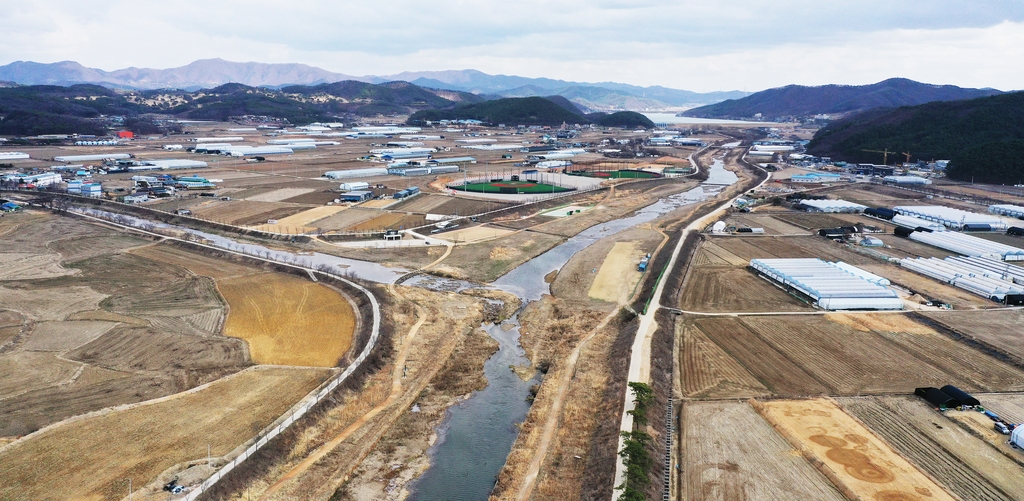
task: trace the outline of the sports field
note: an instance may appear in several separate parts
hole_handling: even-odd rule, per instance
[[[534,194],[557,193],[572,191],[572,188],[567,188],[539,182],[503,180],[501,181],[483,182],[449,186],[451,189],[470,192],[485,193],[516,194]]]

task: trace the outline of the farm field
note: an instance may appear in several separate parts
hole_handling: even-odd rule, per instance
[[[238,225],[263,224],[270,219],[281,219],[308,209],[308,206],[299,205],[276,202],[258,202],[243,200],[234,200],[230,201],[218,201],[207,204],[194,206],[191,210],[196,217]]]
[[[683,429],[680,441],[683,467],[681,499],[692,500],[750,501],[799,500],[841,500],[845,499],[828,480],[805,459],[792,451],[792,446],[781,436],[748,404],[736,402],[688,402],[683,405],[682,416]]]
[[[640,242],[632,241],[616,242],[606,256],[599,268],[596,276],[587,294],[592,298],[618,304],[626,302],[643,274],[637,270],[637,264],[646,253],[638,247]]]
[[[677,342],[679,347],[679,360],[678,364],[680,377],[679,386],[682,396],[689,398],[745,398],[768,395],[772,393],[748,370],[719,346],[710,340],[704,332],[691,323],[677,322],[676,327]]]
[[[398,212],[385,212],[373,218],[348,227],[347,229],[353,231],[377,231],[385,229],[406,229],[421,226],[427,223],[425,217],[421,215],[408,215]]]
[[[350,348],[356,325],[355,313],[348,299],[340,293],[323,285],[282,273],[266,273],[222,280],[217,285],[230,306],[230,311],[224,329],[225,335],[247,340],[252,358],[257,363],[284,365],[334,367]]]
[[[769,390],[774,394],[798,396],[821,395],[828,393],[828,388],[816,379],[805,369],[797,365],[781,352],[738,320],[726,318],[708,318],[696,320],[695,324],[705,336],[738,362]]]
[[[801,228],[806,231],[816,231],[823,228],[834,228],[842,226],[851,226],[850,222],[835,215],[823,213],[795,212],[781,214],[775,214],[774,218],[791,225]]]
[[[838,399],[843,408],[867,426],[895,449],[962,499],[999,501],[1024,498],[1024,488],[1019,481],[1022,472],[1021,466],[929,407],[925,401],[916,397],[853,397]]]
[[[32,437],[0,448],[0,460],[5,472],[0,478],[0,499],[120,499],[127,487],[126,477],[133,477],[136,488],[155,479],[160,473],[176,465],[205,457],[208,443],[214,458],[227,454],[256,432],[269,424],[328,376],[329,372],[322,369],[252,368],[193,392],[183,393],[158,401],[115,410],[69,422],[47,429]],[[40,465],[59,466],[61,474],[57,475]]]
[[[921,313],[924,317],[950,329],[968,338],[982,342],[998,350],[1009,354],[1019,360],[1024,360],[1024,346],[1021,342],[1021,327],[1024,323],[1024,312],[1017,310],[1008,311],[972,312],[945,312]]]
[[[802,452],[823,464],[844,489],[864,499],[893,500],[919,500],[925,498],[937,501],[954,501],[953,497],[845,412],[831,399],[793,401],[772,401],[760,403],[762,414]]]
[[[873,332],[895,343],[918,359],[966,381],[974,387],[986,391],[1024,391],[1024,370],[994,358],[938,332],[926,325],[916,321],[915,317],[897,314],[828,314],[826,318],[864,332]]]
[[[719,312],[735,312],[809,311],[811,306],[776,286],[772,283],[744,267],[714,265],[692,266],[686,279],[686,287],[681,295],[680,308],[686,311]]]
[[[864,332],[820,316],[805,316],[781,319],[766,317],[746,317],[741,321],[744,325],[828,387],[830,394],[853,394],[898,392],[907,393],[917,387],[953,384],[972,391],[978,387],[958,373],[949,374],[906,351],[873,332]],[[757,362],[751,359],[748,364]]]
[[[334,214],[318,221],[317,226],[328,231],[342,231],[347,230],[366,221],[373,219],[382,215],[382,211],[357,207],[351,207],[351,208]]]
[[[216,280],[257,273],[258,269],[246,265],[191,252],[172,245],[151,245],[145,247],[132,250],[131,253],[151,260],[185,268],[198,275],[209,277]]]
[[[366,201],[357,205],[360,207],[371,209],[382,209],[386,207],[390,207],[391,205],[399,203],[401,201],[391,198],[385,198],[381,199],[375,199]]]
[[[763,228],[768,235],[808,235],[812,231],[781,220],[774,216],[766,214],[748,214],[731,214],[726,221],[728,224],[740,227]]]
[[[397,201],[396,204],[388,207],[388,209],[405,212],[430,213],[434,213],[433,209],[449,202],[453,198],[450,196],[427,193],[421,193],[406,200]]]
[[[263,224],[254,227],[263,231],[282,233],[310,232],[317,229],[311,225],[315,222],[333,215],[346,209],[347,207],[343,205],[333,205],[331,206],[323,206],[310,209],[279,219],[276,224]]]
[[[316,191],[315,189],[309,188],[282,188],[245,197],[246,200],[260,202],[281,202],[287,199],[308,194]]]
[[[878,260],[857,253],[850,250],[843,245],[818,236],[799,236],[795,237],[752,237],[748,238],[734,237],[709,237],[708,240],[725,250],[746,261],[756,258],[818,258],[828,261],[844,261],[852,265],[871,264],[878,263]]]

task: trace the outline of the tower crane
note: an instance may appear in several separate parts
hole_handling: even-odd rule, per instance
[[[883,153],[883,165],[887,165],[887,158],[889,154],[894,154],[898,153],[894,151],[890,151],[886,148],[883,150],[871,150],[867,149],[861,150],[865,152]]]

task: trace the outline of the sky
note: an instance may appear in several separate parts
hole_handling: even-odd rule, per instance
[[[390,75],[406,71],[475,69],[488,73],[592,82],[610,81],[699,91],[732,90],[755,91],[794,83],[807,85],[871,83],[896,76],[930,83],[1015,90],[1024,88],[1024,0],[721,0],[651,0],[381,1],[179,0],[172,2],[108,0],[0,0],[0,65],[20,60],[48,63],[69,60],[108,71],[128,67],[169,68],[206,58],[273,63],[302,63],[349,75]]]

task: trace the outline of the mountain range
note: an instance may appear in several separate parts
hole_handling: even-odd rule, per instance
[[[111,71],[87,67],[72,61],[45,63],[18,61],[0,67],[0,80],[25,85],[68,85],[88,83],[119,89],[147,90],[173,88],[187,90],[216,87],[228,83],[238,83],[250,86],[276,88],[293,85],[315,85],[350,80],[376,84],[394,81],[405,81],[424,87],[468,92],[492,98],[560,95],[569,99],[586,111],[604,111],[622,109],[654,109],[687,108],[745,96],[746,92],[735,91],[700,93],[657,86],[643,87],[612,82],[584,83],[552,79],[488,74],[475,70],[407,72],[383,76],[356,76],[333,72],[303,64],[273,64],[249,62],[232,62],[219,59],[204,59],[177,68],[159,69],[133,67]]]
[[[962,100],[1001,94],[999,90],[963,88],[951,85],[933,85],[902,78],[893,78],[869,85],[835,85],[813,86],[791,85],[762,91],[737,99],[728,100],[688,110],[682,114],[689,117],[742,119],[754,117],[759,113],[763,119],[773,120],[786,117],[796,117],[820,115],[848,115],[872,109],[919,105],[930,102]]]

